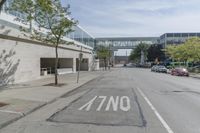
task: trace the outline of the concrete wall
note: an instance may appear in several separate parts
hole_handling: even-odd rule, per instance
[[[42,71],[45,70],[47,70],[49,74],[51,74],[55,73],[55,58],[41,58],[40,61],[40,67]],[[59,58],[58,66],[59,70],[61,68],[71,68],[72,71],[73,69],[73,58]]]
[[[4,32],[0,30],[0,84],[15,83],[23,82],[31,80],[39,79],[41,78],[40,73],[40,59],[43,58],[55,58],[55,48],[35,41],[29,40],[24,40],[20,38],[13,38],[14,34],[16,37],[17,33],[14,29],[10,29],[9,33],[4,34]],[[70,62],[71,63],[67,62],[61,65],[67,66],[65,65],[67,64],[73,63],[72,67],[75,73],[76,69],[76,60],[79,56],[80,50],[81,49],[79,45],[60,45],[60,47],[58,50],[59,54],[59,58],[71,58]],[[89,59],[88,60],[88,65],[92,64],[93,55],[92,57],[92,50],[87,48],[83,48],[83,58]],[[91,66],[88,66],[88,67],[90,71]],[[66,65],[70,67],[72,66],[70,65]]]
[[[80,71],[88,71],[89,69],[89,62],[87,58],[84,58],[81,62],[80,67]],[[76,62],[77,62],[76,67],[77,72],[79,68],[79,60],[77,57]]]
[[[73,58],[61,58],[59,59],[59,63],[58,67],[61,68],[73,68]]]

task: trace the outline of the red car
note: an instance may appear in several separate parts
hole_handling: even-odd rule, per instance
[[[171,74],[171,75],[180,76],[189,76],[189,73],[187,69],[185,68],[174,68],[176,69],[172,69]]]

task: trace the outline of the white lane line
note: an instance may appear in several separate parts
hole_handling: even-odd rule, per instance
[[[12,111],[8,110],[0,110],[0,112],[4,113],[17,114],[23,116],[25,115],[21,112]]]
[[[162,124],[167,131],[169,133],[175,133],[173,131],[166,122],[161,116],[156,109],[152,104],[150,101],[145,95],[140,88],[137,88],[137,89],[142,96],[151,108]]]

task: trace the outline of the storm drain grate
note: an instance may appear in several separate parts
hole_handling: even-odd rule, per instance
[[[8,104],[0,102],[0,107],[2,107],[8,105]]]

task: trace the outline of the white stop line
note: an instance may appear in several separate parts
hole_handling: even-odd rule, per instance
[[[102,111],[100,110],[109,111],[111,108],[114,111],[118,111],[118,109],[123,110],[121,111],[126,111],[126,112],[130,110],[131,106],[130,104],[130,100],[129,97],[125,96],[114,96],[116,97],[112,96],[108,97],[109,96],[96,96],[93,98],[88,102],[79,108],[78,110],[81,110],[90,111],[91,107],[95,101],[95,100],[98,101],[96,100],[101,100],[101,101],[96,109],[96,111]],[[102,108],[106,101],[107,101],[107,104],[103,110]]]

